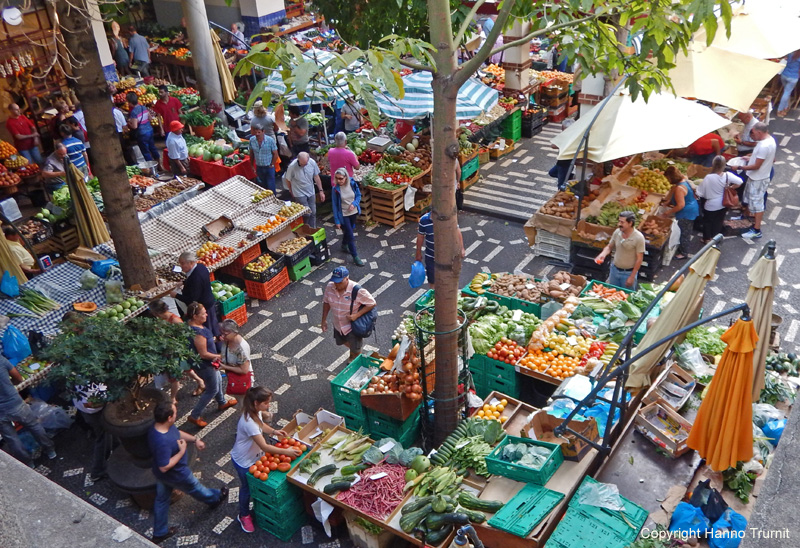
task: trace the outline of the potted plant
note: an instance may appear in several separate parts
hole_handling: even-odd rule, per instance
[[[205,139],[209,140],[212,138],[217,115],[222,111],[222,106],[214,101],[211,100],[207,101],[203,101],[199,104],[197,109],[180,115],[184,124],[189,125],[195,134]]]

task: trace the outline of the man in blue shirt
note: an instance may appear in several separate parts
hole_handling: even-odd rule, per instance
[[[167,150],[170,165],[173,175],[186,175],[189,166],[188,151],[188,147],[182,134],[184,126],[180,121],[175,120],[170,123],[168,128],[169,132],[166,139]]]
[[[28,430],[43,448],[50,459],[56,459],[56,454],[53,442],[47,435],[38,419],[34,414],[29,406],[20,396],[14,384],[18,384],[24,380],[15,367],[4,357],[0,354],[0,433],[6,444],[7,451],[13,456],[33,468],[32,457],[20,441],[12,420]]]
[[[434,227],[433,221],[430,210],[421,217],[418,226],[418,235],[416,245],[416,261],[422,261],[422,244],[425,243],[425,266],[427,279],[431,289],[434,289],[435,280]],[[463,244],[463,237],[459,229],[458,235],[462,258],[466,255]]]
[[[149,110],[138,102],[138,95],[131,91],[126,94],[126,99],[130,107],[130,111],[128,115],[128,125],[132,134],[135,134],[140,151],[146,161],[159,161],[159,152],[154,143],[154,131],[151,123]]]
[[[80,140],[73,136],[72,129],[66,124],[59,125],[59,132],[62,138],[61,144],[66,148],[68,158],[73,165],[77,168],[86,176],[89,174],[88,161],[86,150],[84,145]]]
[[[250,161],[257,175],[257,184],[263,188],[268,189],[276,194],[275,173],[274,165],[278,160],[278,149],[275,139],[265,134],[263,126],[258,125],[251,126],[252,135],[250,138]]]
[[[136,27],[131,25],[129,28],[130,35],[129,39],[130,61],[130,68],[138,72],[143,76],[149,76],[149,67],[151,63],[149,44],[146,38],[138,34]]]
[[[161,401],[154,410],[155,423],[148,433],[148,442],[152,453],[153,473],[157,481],[156,488],[156,497],[153,509],[154,524],[152,541],[159,543],[174,535],[177,529],[173,527],[168,527],[168,513],[170,500],[174,487],[200,501],[205,503],[213,510],[227,498],[229,488],[223,487],[219,490],[206,487],[194,476],[188,463],[187,442],[194,442],[198,450],[203,450],[205,446],[204,442],[196,437],[177,429],[174,424],[177,417],[177,409],[172,401]]]

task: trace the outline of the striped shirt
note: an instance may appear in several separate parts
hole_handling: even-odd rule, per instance
[[[329,304],[331,309],[333,325],[336,331],[346,336],[351,330],[351,325],[348,317],[350,314],[350,303],[353,289],[356,284],[353,280],[349,280],[346,291],[339,293],[332,281],[328,283],[323,296],[323,303]],[[374,306],[376,302],[373,296],[362,287],[358,293],[353,308],[353,313],[357,312],[361,306]]]
[[[86,166],[86,162],[84,156],[85,148],[83,143],[78,139],[72,136],[63,139],[62,144],[66,147],[67,153],[71,163],[73,163],[76,167],[81,168]]]
[[[433,221],[431,218],[430,212],[423,215],[420,219],[418,227],[418,233],[425,235],[425,256],[432,259],[434,258],[434,230]]]
[[[259,145],[257,138],[254,136],[250,136],[250,154],[254,157],[256,166],[263,167],[269,167],[273,165],[273,152],[278,150],[275,139],[267,135],[263,135],[263,142]]]

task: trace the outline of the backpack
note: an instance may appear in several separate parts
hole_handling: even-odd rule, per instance
[[[362,315],[350,324],[352,331],[357,337],[364,338],[369,337],[373,332],[377,318],[377,307],[373,307],[370,311]],[[361,288],[357,283],[353,288],[351,296],[350,314],[353,315],[353,307],[358,293]]]

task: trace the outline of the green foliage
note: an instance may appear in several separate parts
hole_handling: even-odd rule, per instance
[[[68,390],[73,391],[75,386],[101,382],[107,386],[107,401],[115,401],[130,392],[136,400],[141,384],[139,379],[160,373],[166,373],[177,378],[181,373],[181,364],[197,356],[189,346],[193,333],[186,324],[172,324],[158,319],[137,317],[125,323],[110,319],[93,317],[81,322],[76,330],[65,330],[42,352],[41,357],[55,363],[52,370],[53,378],[64,380]]]
[[[739,462],[736,468],[730,468],[723,472],[723,479],[726,487],[732,490],[737,497],[746,504],[749,503],[749,496],[752,491],[757,474],[750,472],[745,472],[741,469],[743,463]]]
[[[198,110],[195,110],[190,112],[180,114],[180,118],[182,122],[188,125],[198,127],[204,127],[212,125],[215,121],[214,118]]]
[[[775,405],[779,402],[793,403],[796,396],[795,391],[788,386],[779,376],[771,372],[767,371],[765,375],[765,384],[760,394],[759,403],[767,403],[771,405]]]
[[[659,534],[652,534],[645,538],[640,538],[627,546],[626,548],[671,548],[674,546],[681,546],[683,543],[675,539],[672,539],[667,530],[663,525],[657,524],[655,528],[651,533],[661,533]]]

